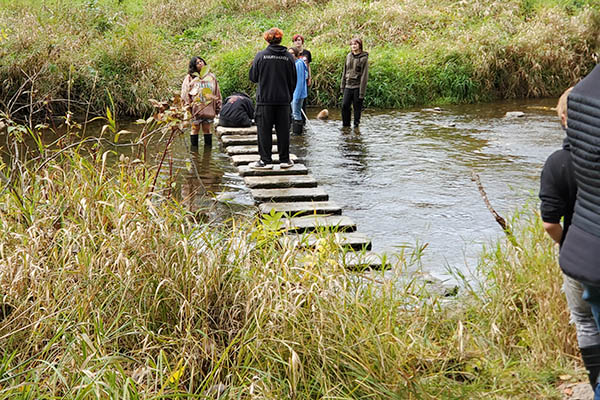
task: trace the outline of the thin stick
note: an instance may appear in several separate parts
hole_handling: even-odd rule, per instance
[[[511,229],[504,218],[498,214],[492,206],[489,200],[478,175],[475,171],[472,171],[472,175],[471,179],[475,182],[486,206],[490,212],[494,217],[496,221],[502,228],[504,232],[509,240],[515,247],[520,248],[513,234]]]
[[[301,111],[305,118],[310,130],[313,132],[314,132],[314,131],[310,122],[306,114],[302,108]]]

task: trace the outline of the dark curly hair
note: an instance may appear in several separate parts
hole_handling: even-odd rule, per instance
[[[191,77],[194,73],[199,73],[201,72],[197,70],[196,64],[198,60],[202,60],[205,65],[208,65],[205,60],[201,57],[197,56],[195,56],[191,58],[191,59],[188,66],[188,73]]]

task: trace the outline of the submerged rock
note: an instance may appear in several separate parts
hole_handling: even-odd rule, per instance
[[[510,111],[505,114],[505,117],[509,118],[522,117],[526,114],[525,113],[521,111]]]
[[[328,109],[323,109],[318,113],[317,118],[322,120],[324,119],[328,119],[329,115],[329,113]]]

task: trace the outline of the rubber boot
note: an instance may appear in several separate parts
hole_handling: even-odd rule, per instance
[[[301,135],[303,131],[303,125],[302,120],[293,120],[292,128],[295,135]]]
[[[596,389],[598,377],[600,373],[600,345],[595,345],[597,346],[593,346],[582,348],[580,348],[581,353],[584,364],[588,372],[588,375],[592,389]]]
[[[194,135],[190,135],[191,147],[195,148],[193,147],[197,148],[198,146],[199,141],[198,134]]]
[[[204,145],[207,146],[211,146],[212,144],[212,134],[204,134]]]

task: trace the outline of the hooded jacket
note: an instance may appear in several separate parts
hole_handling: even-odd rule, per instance
[[[287,48],[278,44],[271,44],[264,50],[259,52],[255,57],[249,72],[249,79],[253,82],[258,84],[256,95],[257,105],[289,105],[292,100],[297,78],[294,58],[287,50]]]
[[[363,52],[356,54],[350,52],[347,56],[344,66],[341,84],[341,90],[348,89],[354,89],[359,88],[359,98],[364,98],[366,91],[368,76],[368,52]]]
[[[547,158],[541,173],[539,197],[541,201],[540,206],[541,217],[544,222],[551,223],[559,223],[564,216],[562,236],[560,242],[561,246],[564,241],[570,226],[573,214],[577,190],[576,182],[570,152],[570,144],[566,138],[561,149],[556,151]]]
[[[247,94],[243,93],[233,93],[232,95],[226,98],[222,107],[219,119],[219,125],[223,126],[242,127],[246,127],[250,126],[254,117],[254,108],[251,100]]]
[[[559,260],[561,268],[566,274],[583,283],[592,286],[600,286],[600,66],[596,66],[593,71],[575,86],[568,97],[568,105],[567,109],[568,123],[567,134],[571,148],[571,155],[578,189],[572,223],[561,250]]]

